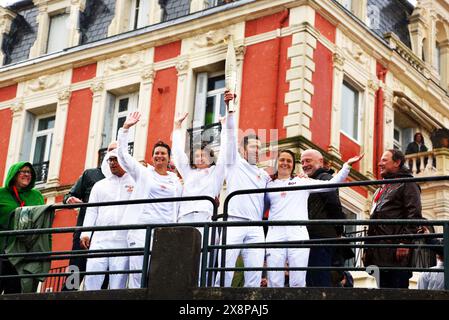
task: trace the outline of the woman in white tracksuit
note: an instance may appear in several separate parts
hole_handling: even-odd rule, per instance
[[[133,112],[127,118],[118,134],[118,158],[121,165],[131,176],[135,181],[135,187],[131,199],[149,199],[178,197],[181,195],[182,187],[176,174],[167,170],[170,159],[171,150],[169,146],[162,142],[155,143],[152,156],[153,166],[149,165],[146,167],[141,164],[128,153],[128,129],[137,123],[140,118],[140,112]],[[125,213],[123,224],[154,224],[175,223],[177,219],[178,203],[172,202],[163,202],[161,203],[152,203],[133,205],[129,205]],[[140,229],[138,230],[129,230],[128,235],[128,248],[144,247],[145,243],[146,229]],[[143,256],[130,256],[130,270],[137,270],[142,269],[143,263]],[[141,282],[141,273],[130,274],[129,281],[129,288],[140,288]]]
[[[104,162],[110,165],[102,165],[102,171],[106,178],[97,182],[92,189],[89,199],[89,203],[129,200],[134,188],[134,180],[119,165],[117,161],[117,151],[114,150],[106,154]],[[127,240],[127,230],[112,230],[110,231],[98,231],[94,232],[88,231],[82,232],[80,239],[82,247],[92,250],[105,249],[122,249],[128,247]],[[123,216],[126,206],[102,206],[87,208],[83,226],[116,226],[121,224]],[[129,261],[128,257],[104,257],[100,258],[87,258],[86,272],[97,271],[121,271],[129,269]],[[104,275],[88,275],[84,278],[85,290],[100,290],[104,279]],[[126,288],[127,274],[110,274],[109,289],[121,289]]]
[[[311,192],[318,192],[329,191],[334,189],[314,189],[307,190],[280,192],[271,192],[266,194],[266,199],[270,209],[268,220],[272,221],[303,220],[308,220],[308,197]],[[343,166],[343,167],[333,179],[329,181],[323,181],[296,177],[293,175],[295,163],[295,156],[293,152],[289,150],[283,150],[279,152],[277,164],[277,172],[272,180],[267,184],[267,188],[278,188],[290,186],[315,185],[343,182],[347,177],[350,171],[350,166],[361,159],[364,155],[351,158]],[[310,248],[291,248],[279,249],[269,248],[267,251],[267,267],[284,267],[287,260],[289,267],[307,267]],[[306,226],[270,226],[267,233],[266,242],[278,242],[308,240],[309,236]],[[284,271],[267,271],[268,287],[284,287],[285,274]],[[289,287],[305,287],[306,271],[289,271]]]
[[[184,153],[184,139],[181,127],[182,121],[188,116],[187,112],[185,115],[175,121],[175,129],[173,133],[173,158],[175,166],[182,177],[184,185],[182,195],[183,197],[196,196],[209,196],[213,198],[218,196],[223,185],[224,179],[224,149],[226,145],[223,128],[221,135],[221,149],[216,165],[214,162],[214,153],[206,145],[202,145],[193,152],[193,164],[190,164],[188,156]],[[182,223],[199,222],[205,222],[210,221],[213,213],[213,204],[209,201],[201,200],[193,201],[181,202],[178,215],[178,222]],[[203,233],[203,228],[199,228],[199,232]]]

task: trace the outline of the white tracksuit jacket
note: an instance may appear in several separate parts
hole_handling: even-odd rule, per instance
[[[96,183],[92,189],[89,199],[89,203],[101,202],[125,200],[129,200],[134,188],[134,180],[126,172],[121,178],[109,172],[104,172],[106,178]],[[99,207],[89,207],[87,208],[83,226],[116,226],[121,224],[125,212],[126,206],[103,206]],[[127,248],[127,230],[114,230],[112,231],[95,231],[92,236],[92,232],[82,232],[81,237],[87,236],[91,239],[90,250],[101,249],[112,249]],[[128,257],[105,257],[103,258],[89,258],[87,261],[86,271],[121,270],[129,270]],[[85,290],[100,290],[104,279],[104,275],[86,275],[85,280]],[[127,274],[110,274],[110,289],[126,288]],[[105,161],[111,156],[117,156],[115,151],[108,153],[105,157]]]
[[[179,197],[182,191],[182,187],[176,174],[171,172],[164,176],[157,173],[152,166],[145,167],[130,155],[127,148],[128,144],[128,130],[120,128],[118,135],[118,159],[120,164],[135,181],[135,187],[130,199],[153,199],[160,198]],[[132,205],[128,206],[124,218],[123,224],[146,224],[175,223],[177,220],[177,215],[179,204],[174,202],[166,202],[162,203],[155,203]],[[128,233],[128,247],[144,247],[146,231],[143,228],[142,230],[130,230]],[[130,270],[142,269],[143,256],[132,256],[130,259]],[[140,288],[141,274],[131,274],[129,284],[129,288]]]
[[[183,143],[184,139],[181,129],[176,129],[173,133],[173,158],[175,166],[181,175],[184,183],[182,197],[197,196],[209,196],[213,198],[217,197],[220,193],[224,180],[225,169],[224,160],[226,144],[223,129],[221,136],[221,144],[219,156],[216,165],[203,169],[199,169],[191,168],[189,160],[184,151]],[[198,218],[192,217],[188,220],[192,222],[210,221],[213,213],[213,205],[208,201],[200,200],[196,201],[181,202],[179,205],[178,221],[182,221],[188,215],[199,213]],[[206,220],[203,218],[207,216]]]
[[[331,191],[336,189],[314,189],[308,190],[282,192],[271,192],[266,195],[270,207],[269,216],[269,221],[308,220],[308,198],[310,193]],[[267,250],[267,267],[284,267],[287,259],[289,263],[289,267],[307,267],[310,248],[298,248],[276,249],[271,248]],[[270,226],[268,232],[266,242],[276,242],[302,240],[308,240],[309,236],[306,226]],[[329,181],[325,181],[295,177],[290,179],[277,179],[268,183],[267,188],[271,188],[293,186],[316,185],[343,182],[347,177],[350,171],[350,166],[345,164],[338,174]],[[284,271],[268,271],[268,287],[284,287]],[[290,287],[304,287],[305,283],[306,271],[290,271],[289,274]]]

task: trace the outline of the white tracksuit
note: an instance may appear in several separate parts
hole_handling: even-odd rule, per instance
[[[229,114],[226,121],[227,148],[225,148],[226,154],[225,158],[226,164],[226,176],[227,190],[228,194],[238,190],[249,189],[265,188],[270,178],[266,172],[255,165],[251,165],[238,154],[237,137],[234,121],[234,114]],[[261,221],[263,216],[264,200],[264,195],[262,194],[241,195],[233,197],[229,203],[228,216],[228,221]],[[227,227],[226,245],[236,244],[263,243],[265,240],[263,228],[258,226],[252,227]],[[236,249],[232,250],[226,250],[226,267],[234,267],[238,256],[241,250],[245,267],[263,267],[265,253],[264,249]],[[247,271],[244,274],[245,282],[244,287],[260,287],[262,271]],[[225,273],[225,279],[224,283],[226,287],[230,287],[234,273],[232,270]],[[216,286],[219,286],[220,280],[220,272],[216,279]],[[221,251],[218,256],[219,264],[221,261]]]
[[[270,206],[269,217],[269,221],[308,220],[308,198],[310,193],[317,192],[330,191],[335,189],[314,189],[308,190],[281,192],[271,192],[266,195]],[[287,260],[289,267],[307,267],[310,248],[291,248],[279,249],[269,248],[267,251],[267,267],[284,267]],[[269,226],[266,242],[281,242],[288,241],[309,240],[309,235],[306,226]],[[350,167],[345,164],[338,174],[329,181],[323,181],[311,179],[305,179],[296,177],[289,179],[277,179],[268,183],[267,188],[308,185],[315,185],[344,182],[350,171]],[[289,283],[290,287],[305,287],[306,271],[289,271]],[[268,287],[283,287],[285,278],[284,271],[268,271]]]
[[[106,178],[96,183],[92,189],[89,199],[90,203],[111,201],[128,200],[132,193],[134,186],[134,180],[126,173],[121,177],[105,173]],[[83,226],[113,226],[120,225],[126,206],[103,206],[101,207],[91,207],[87,208]],[[81,233],[81,237],[87,236],[91,238],[90,250],[127,248],[126,230],[114,230],[112,231],[97,231],[92,234],[90,231]],[[129,261],[128,257],[105,257],[101,258],[87,258],[86,271],[99,271],[114,270],[121,271],[129,269]],[[84,282],[85,284],[85,290],[100,290],[104,279],[104,275],[86,275]],[[118,289],[125,288],[128,274],[110,274],[109,289]],[[106,155],[105,160],[114,153],[110,152]]]
[[[166,175],[159,175],[152,166],[145,167],[141,164],[129,154],[127,149],[128,143],[128,130],[120,128],[118,135],[118,156],[119,162],[122,167],[135,181],[135,187],[130,199],[153,199],[160,198],[179,197],[182,191],[182,187],[176,174],[171,172]],[[123,224],[151,224],[176,223],[179,204],[171,201],[162,203],[152,203],[133,205],[128,206],[125,214]],[[144,228],[137,230],[130,230],[128,233],[128,248],[144,247],[146,231]],[[142,269],[143,261],[143,256],[130,256],[130,270],[135,270]],[[141,282],[141,274],[130,274],[129,281],[129,288],[140,288]]]

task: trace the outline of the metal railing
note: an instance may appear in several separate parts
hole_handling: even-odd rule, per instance
[[[47,181],[49,166],[49,161],[44,161],[46,162],[39,163],[35,163],[34,162],[33,167],[36,173],[36,183],[44,183]]]
[[[82,275],[123,274],[142,273],[141,288],[147,287],[148,281],[148,276],[149,258],[151,253],[150,248],[152,234],[152,230],[159,227],[171,227],[181,225],[176,223],[162,224],[137,224],[114,226],[74,227],[52,228],[21,230],[12,230],[0,231],[0,237],[6,237],[6,244],[9,237],[42,234],[48,234],[67,233],[89,231],[108,231],[146,229],[145,247],[133,248],[86,250],[64,251],[35,252],[15,253],[0,253],[0,263],[5,259],[21,257],[28,261],[41,261],[64,260],[77,257],[94,258],[105,257],[132,256],[143,255],[143,264],[142,269],[138,270],[105,271],[91,272],[84,271],[76,272]],[[195,196],[191,197],[179,197],[152,199],[143,199],[94,203],[85,203],[54,205],[50,207],[55,210],[62,209],[71,209],[83,207],[113,206],[122,205],[129,205],[153,203],[195,201],[202,200],[211,202],[213,206],[213,219],[216,219],[217,215],[218,206],[214,198],[206,196]],[[48,273],[13,275],[2,275],[0,271],[0,280],[7,279],[62,277],[67,277],[73,275],[73,272],[58,272],[52,271]]]
[[[329,270],[365,271],[365,267],[297,267],[279,268],[267,267],[247,268],[225,267],[226,250],[249,248],[311,248],[315,247],[386,248],[419,248],[430,249],[442,246],[430,244],[421,244],[375,243],[376,241],[405,239],[410,240],[443,237],[444,251],[444,270],[423,268],[405,267],[379,267],[379,270],[391,270],[444,272],[445,282],[445,289],[449,291],[449,220],[382,220],[378,219],[370,220],[316,220],[294,221],[254,221],[250,222],[234,221],[227,221],[229,202],[234,196],[271,192],[295,191],[304,190],[361,186],[417,182],[444,181],[449,180],[449,176],[436,177],[392,179],[375,181],[364,181],[291,187],[244,190],[235,191],[228,196],[224,203],[222,215],[218,215],[218,206],[214,199],[206,196],[132,200],[101,203],[94,203],[59,205],[52,205],[53,209],[66,209],[84,207],[126,205],[150,203],[175,202],[202,200],[209,201],[213,204],[213,221],[200,223],[140,224],[111,226],[51,228],[45,229],[0,231],[0,236],[11,236],[37,234],[46,234],[88,231],[125,230],[146,229],[146,237],[144,247],[130,249],[88,250],[18,253],[0,254],[0,259],[6,259],[10,257],[23,257],[29,260],[63,260],[72,257],[96,257],[129,256],[144,255],[142,270],[103,271],[95,272],[79,272],[85,275],[130,273],[142,273],[141,287],[148,286],[150,248],[152,232],[155,228],[162,227],[190,226],[204,228],[204,233],[202,241],[201,256],[200,286],[212,286],[214,273],[221,272],[220,285],[224,286],[224,272],[229,271],[286,271]],[[227,227],[249,226],[316,225],[374,225],[378,224],[387,225],[405,224],[410,225],[436,225],[443,226],[443,233],[421,234],[407,234],[384,236],[366,236],[346,238],[332,238],[269,243],[233,244],[226,244]],[[70,276],[70,272],[52,272],[44,274],[8,275],[1,275],[0,279],[9,278],[16,278]],[[221,244],[214,244],[217,229],[221,229]],[[221,259],[218,263],[214,257],[217,250],[221,250]],[[219,217],[223,217],[223,222],[214,221]],[[211,240],[212,244],[209,244],[209,235]]]

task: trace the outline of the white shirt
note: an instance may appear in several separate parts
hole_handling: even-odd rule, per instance
[[[435,290],[444,290],[444,272],[425,272],[423,273],[422,273],[418,281],[418,289]],[[443,267],[443,262],[438,260],[437,261],[437,266],[432,267],[431,269],[442,269]]]
[[[308,220],[308,198],[310,193],[331,191],[337,188],[325,188],[323,189],[317,189],[293,191],[273,192],[267,193],[267,198],[270,205],[269,220]],[[319,185],[331,183],[339,183],[344,181],[347,177],[350,171],[350,167],[346,163],[338,173],[338,174],[328,181],[301,178],[297,177],[286,179],[277,179],[268,183],[267,188],[275,188],[314,185]]]
[[[89,199],[89,203],[129,200],[134,189],[134,181],[131,176],[125,173],[122,177],[112,175],[104,179],[99,181],[93,186]],[[122,220],[127,206],[123,205],[118,206],[112,206],[90,207],[87,208],[85,218],[83,224],[84,227],[91,226],[113,226],[122,224]],[[126,240],[127,230],[115,230],[111,231],[94,231],[91,242],[93,243],[103,241],[122,241]],[[81,237],[91,237],[92,231],[82,232]]]
[[[224,135],[224,130],[222,130],[221,137],[221,149],[216,164],[208,168],[200,169],[191,168],[189,160],[184,151],[183,144],[183,135],[181,129],[176,129],[173,133],[173,159],[177,169],[183,178],[184,184],[182,195],[183,197],[196,196],[209,196],[213,198],[218,196],[223,185],[225,168],[224,165],[224,155],[225,157],[224,146],[226,145]],[[210,201],[201,200],[197,201],[191,201],[181,202],[178,217],[197,211],[207,212],[211,217],[213,213],[213,206]]]
[[[265,188],[270,178],[268,174],[262,169],[250,164],[239,155],[237,144],[237,136],[234,121],[234,114],[232,113],[227,116],[226,124],[227,146],[225,149],[226,153],[225,159],[226,163],[226,176],[227,190],[228,194],[238,190],[251,189],[256,189]],[[258,221],[262,220],[264,203],[264,193],[259,194],[243,195],[234,196],[229,202],[228,215],[254,221]]]
[[[121,166],[135,181],[135,187],[130,199],[151,199],[177,197],[181,196],[182,187],[176,174],[167,171],[167,175],[159,175],[151,165],[145,167],[130,155],[127,148],[128,144],[128,131],[120,127],[118,135],[118,159]],[[132,205],[128,206],[125,214],[123,224],[171,223],[176,222],[177,218],[178,203],[174,202],[162,202],[160,203],[152,203]]]

